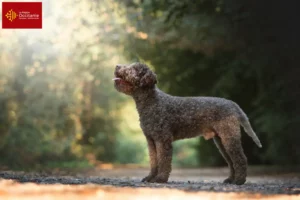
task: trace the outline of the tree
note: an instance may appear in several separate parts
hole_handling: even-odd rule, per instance
[[[11,166],[31,166],[35,164],[43,164],[53,161],[63,161],[86,158],[88,154],[101,161],[116,162],[116,145],[119,129],[118,125],[119,119],[118,110],[124,100],[114,89],[112,81],[114,65],[124,59],[119,54],[119,41],[120,35],[114,33],[120,32],[122,28],[122,17],[111,11],[117,5],[103,0],[101,7],[94,7],[95,3],[85,0],[80,0],[75,6],[73,1],[54,2],[45,1],[44,29],[40,30],[29,30],[22,32],[3,31],[0,40],[1,55],[0,86],[0,103],[2,110],[0,115],[1,141],[0,148],[1,162]],[[63,9],[68,9],[67,14]],[[13,38],[11,41],[6,38]]]

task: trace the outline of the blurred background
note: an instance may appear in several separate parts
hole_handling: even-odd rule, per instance
[[[121,63],[142,62],[148,64],[158,75],[158,86],[164,91],[173,95],[188,96],[215,96],[228,98],[238,103],[248,115],[253,126],[263,145],[262,149],[257,148],[251,139],[244,133],[242,138],[245,153],[250,165],[272,165],[283,166],[300,164],[299,106],[300,92],[299,88],[300,40],[299,20],[296,1],[210,0],[66,0],[58,1],[43,0],[43,29],[31,30],[17,30],[1,29],[0,35],[0,168],[11,169],[42,168],[46,167],[79,168],[92,167],[107,163],[112,165],[133,164],[148,166],[148,152],[145,139],[139,126],[138,117],[132,98],[116,91],[113,87],[112,77],[115,65]],[[212,141],[206,141],[201,138],[179,141],[175,143],[173,164],[178,167],[221,166],[226,165]]]

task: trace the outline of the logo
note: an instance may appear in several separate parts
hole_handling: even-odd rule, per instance
[[[2,2],[2,28],[7,29],[14,29],[18,28],[23,29],[38,29],[42,28],[42,2]]]
[[[8,20],[12,22],[17,16],[17,15],[11,8],[11,10],[7,12],[5,16],[6,16]]]

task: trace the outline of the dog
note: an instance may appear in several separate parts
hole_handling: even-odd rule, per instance
[[[133,63],[129,65],[117,65],[114,74],[114,85],[117,90],[133,97],[139,115],[140,125],[146,138],[149,152],[151,169],[149,175],[142,180],[144,182],[151,182],[164,183],[168,181],[171,172],[172,150],[172,142],[181,139],[203,136],[206,140],[213,139],[221,154],[228,164],[230,171],[230,175],[224,182],[238,185],[245,184],[247,173],[247,159],[242,149],[240,125],[242,126],[247,134],[251,137],[258,147],[263,147],[252,128],[246,115],[242,110],[235,102],[223,98],[211,97],[178,97],[167,94],[157,88],[157,76],[147,65],[140,63]]]

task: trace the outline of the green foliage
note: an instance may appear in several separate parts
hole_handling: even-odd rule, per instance
[[[44,21],[46,25],[43,30],[12,31],[8,30],[2,32],[0,40],[0,47],[2,51],[0,55],[0,105],[2,111],[0,115],[1,140],[0,147],[1,163],[10,166],[32,166],[47,165],[47,163],[87,159],[91,153],[99,160],[106,162],[116,162],[116,148],[119,117],[118,112],[119,105],[124,99],[114,90],[112,80],[113,74],[113,68],[116,63],[122,62],[122,58],[119,54],[118,35],[112,34],[122,29],[122,20],[117,13],[110,12],[118,5],[105,0],[99,7],[95,6],[92,2],[81,0],[75,6],[72,1],[56,2],[45,1],[46,8]],[[62,11],[68,9],[68,14]],[[6,38],[12,38],[9,42]]]
[[[199,159],[197,159],[197,155],[198,139],[196,138],[192,139],[186,140],[182,140],[174,142],[173,158],[172,162],[174,163],[174,166],[185,167],[198,167],[199,165]]]
[[[127,132],[124,134],[120,134],[118,138],[118,142],[115,149],[116,153],[117,156],[116,161],[121,164],[136,163],[146,164],[149,160],[144,156],[148,154],[147,145],[145,139],[146,138],[137,137],[142,134],[141,132],[137,133],[133,133]]]
[[[198,142],[197,148],[200,150],[197,151],[200,162],[200,166],[218,166],[225,165],[227,164],[222,157],[222,156],[217,150],[216,152],[217,147],[213,144],[215,142],[211,141],[213,140],[207,141],[203,138],[199,139]]]

